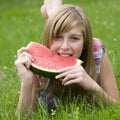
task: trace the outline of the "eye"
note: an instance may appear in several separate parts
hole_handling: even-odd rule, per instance
[[[56,41],[60,41],[64,39],[60,36],[57,36],[55,40]]]
[[[74,37],[71,39],[78,40],[80,39],[78,37]]]
[[[80,40],[80,38],[75,36],[74,36],[69,39],[72,41],[76,41]]]

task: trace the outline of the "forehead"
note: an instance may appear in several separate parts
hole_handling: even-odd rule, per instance
[[[72,28],[72,29],[66,32],[60,33],[61,35],[64,34],[74,35],[78,35],[81,36],[82,34],[82,32],[80,28]]]
[[[71,34],[74,33],[81,34],[82,33],[80,28],[74,28],[69,31]]]

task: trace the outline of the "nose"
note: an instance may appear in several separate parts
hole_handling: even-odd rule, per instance
[[[61,44],[61,49],[64,50],[68,50],[70,46],[69,45],[68,39],[64,39]]]

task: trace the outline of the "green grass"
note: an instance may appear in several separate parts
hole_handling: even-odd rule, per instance
[[[15,113],[16,108],[18,100],[20,87],[20,79],[18,75],[15,67],[14,62],[16,58],[16,52],[21,46],[25,46],[31,41],[35,41],[42,42],[45,21],[42,17],[39,11],[40,6],[42,5],[42,1],[38,0],[18,0],[20,1],[14,0],[1,0],[0,3],[0,69],[5,77],[0,77],[0,120],[12,120],[29,119],[26,117],[15,117],[14,113]],[[120,91],[120,72],[119,68],[120,64],[120,49],[119,45],[120,43],[119,36],[120,27],[119,23],[120,19],[119,14],[120,13],[119,9],[120,1],[118,0],[90,0],[76,0],[65,0],[64,3],[70,3],[80,5],[84,10],[88,16],[93,30],[93,36],[98,37],[103,41],[107,51],[112,64],[116,79]],[[93,110],[88,106],[82,104],[81,102],[78,106],[76,103],[72,103],[69,105],[66,104],[65,109],[61,103],[61,105],[56,116],[49,116],[45,110],[39,108],[37,112],[32,114],[31,120],[48,120],[46,119],[55,120],[93,120],[119,120],[120,114],[120,106],[119,104],[115,107],[110,106],[106,107],[102,106],[102,103],[100,108],[93,106]]]

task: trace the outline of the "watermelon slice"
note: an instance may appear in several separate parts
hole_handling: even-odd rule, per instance
[[[65,67],[70,66],[76,66],[74,65],[78,66],[81,65],[82,61],[78,59],[74,58],[70,56],[59,56],[59,55],[52,52],[51,51],[51,50],[39,43],[35,42],[30,42],[27,46],[28,49],[27,52],[34,57],[34,60],[31,65],[30,69],[35,73],[48,78],[56,78],[54,77],[58,74],[58,70]]]

